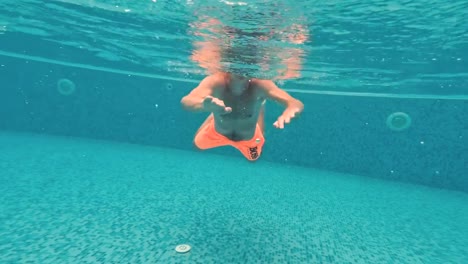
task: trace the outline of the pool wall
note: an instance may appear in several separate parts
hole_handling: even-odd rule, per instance
[[[468,100],[390,98],[380,97],[323,95],[301,93],[291,93],[305,103],[305,111],[300,117],[281,131],[274,129],[272,124],[281,112],[281,108],[273,103],[268,103],[266,111],[266,142],[262,159],[279,163],[287,163],[322,169],[419,184],[468,192]],[[180,100],[195,84],[189,83],[131,76],[66,67],[5,57],[1,57],[0,80],[0,129],[5,130],[109,140],[130,143],[168,147],[195,151],[192,144],[193,134],[207,115],[189,113],[182,110]],[[402,131],[394,131],[387,126],[386,119],[393,112],[404,112],[411,117],[411,127]],[[60,93],[56,84],[62,79],[67,79],[73,82],[75,89]],[[239,157],[240,153],[230,148],[219,148],[208,152]],[[309,89],[286,84],[285,89]]]

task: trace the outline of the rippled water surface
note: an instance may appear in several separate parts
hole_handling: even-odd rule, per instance
[[[180,0],[62,0],[52,1],[30,0],[1,0],[0,5],[0,55],[24,56],[162,76],[198,80],[210,72],[225,70],[246,73],[263,78],[273,78],[283,85],[291,83],[304,90],[315,90],[453,95],[467,95],[468,61],[468,1],[385,1],[381,0],[363,1],[314,1],[300,0],[274,1]]]

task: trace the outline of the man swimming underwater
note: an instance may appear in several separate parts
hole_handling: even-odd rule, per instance
[[[302,102],[294,98],[275,85],[273,81],[257,79],[234,74],[220,72],[209,76],[202,80],[196,88],[182,98],[181,103],[186,110],[197,112],[207,112],[211,113],[195,134],[194,143],[196,147],[202,150],[229,145],[236,148],[250,161],[255,161],[260,157],[264,143],[264,104],[267,98],[273,100],[283,105],[285,109],[273,124],[276,128],[281,129],[302,112],[304,107]]]

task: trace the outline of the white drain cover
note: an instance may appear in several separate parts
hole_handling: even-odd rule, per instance
[[[185,244],[181,244],[181,245],[176,246],[175,250],[177,251],[175,252],[181,253],[185,253],[189,251],[190,251],[191,248],[190,245]]]

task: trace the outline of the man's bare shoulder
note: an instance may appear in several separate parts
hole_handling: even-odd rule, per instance
[[[223,89],[225,86],[225,74],[221,73],[216,73],[203,78],[205,79],[201,82],[205,85],[210,86],[211,89],[217,89],[215,90]]]
[[[267,90],[273,88],[271,87],[276,87],[275,83],[273,81],[265,79],[252,79],[251,81],[251,85],[252,85],[254,89],[260,93],[265,93]]]
[[[224,86],[225,82],[225,74],[221,73],[216,73],[211,75],[205,78],[208,79],[209,79],[210,83],[211,83],[215,86]]]

